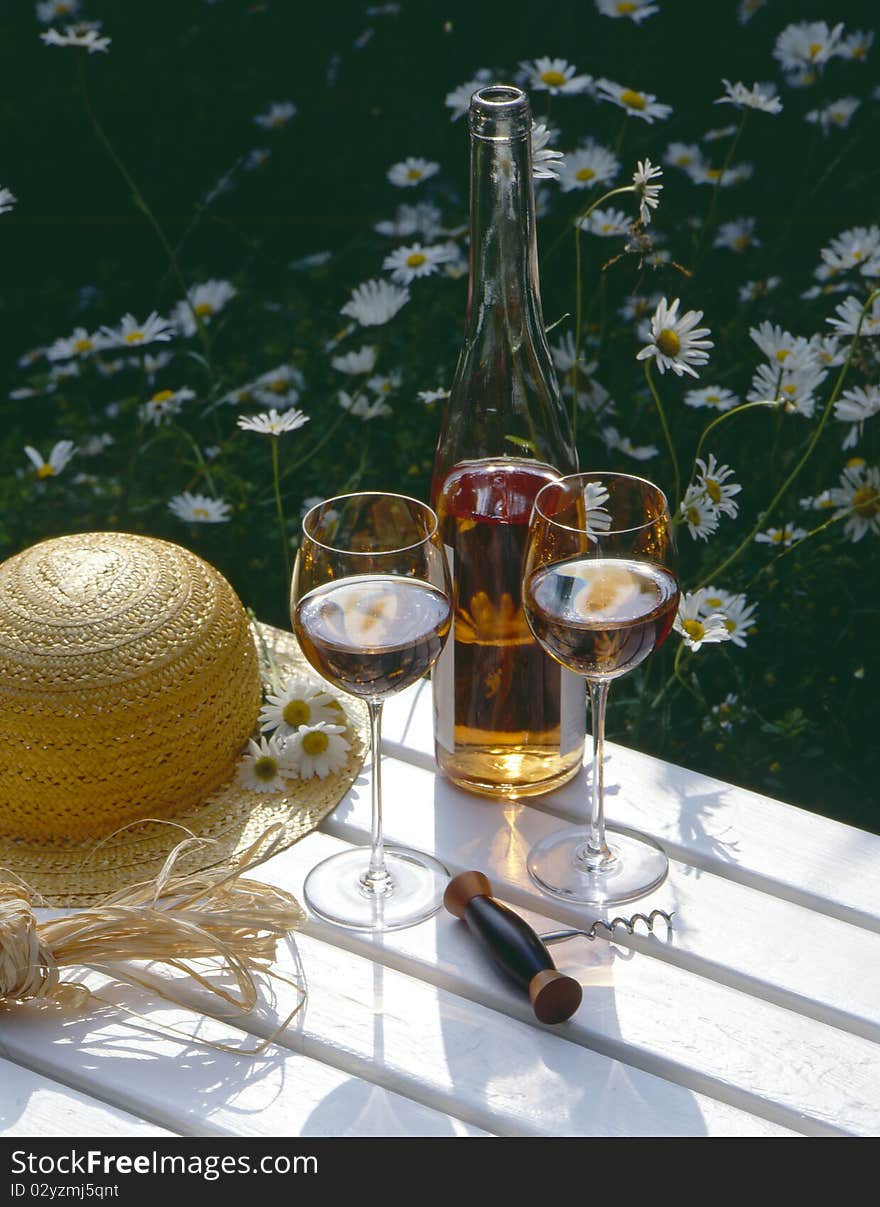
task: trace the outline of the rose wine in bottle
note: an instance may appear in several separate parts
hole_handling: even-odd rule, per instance
[[[584,679],[560,667],[535,641],[522,610],[520,579],[530,514],[537,491],[551,479],[577,470],[577,455],[546,340],[539,292],[531,165],[531,113],[527,95],[517,88],[492,84],[474,93],[469,110],[471,153],[470,271],[465,337],[443,419],[435,460],[432,494],[454,581],[453,631],[432,673],[436,755],[439,768],[458,785],[479,793],[509,799],[546,792],[573,776],[582,763],[586,712]]]

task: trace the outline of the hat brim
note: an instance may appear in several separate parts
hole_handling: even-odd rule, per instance
[[[205,841],[188,845],[175,865],[176,872],[191,873],[229,861],[252,845],[269,826],[279,825],[281,835],[272,852],[288,847],[316,828],[344,797],[362,769],[369,747],[369,725],[365,706],[348,695],[341,702],[345,710],[350,747],[345,767],[322,778],[287,781],[288,792],[259,793],[240,786],[233,778],[212,793],[203,803],[158,819],[151,819],[131,825],[104,838],[66,844],[35,844],[0,836],[0,879],[5,870],[29,888],[35,905],[56,908],[81,908],[97,905],[110,894],[131,885],[156,878],[172,849],[191,834]],[[302,654],[293,635],[266,625],[257,625],[254,634],[260,656],[261,673],[267,683],[266,650],[282,675],[300,674],[338,695],[337,690],[319,677]]]

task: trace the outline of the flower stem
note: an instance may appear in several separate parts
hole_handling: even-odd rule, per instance
[[[662,402],[653,380],[650,359],[646,359],[644,363],[644,370],[647,383],[654,400],[658,413],[672,464],[674,477],[674,489],[675,505],[673,509],[673,515],[677,514],[681,500],[679,465],[675,448],[671,436]]]
[[[274,487],[280,538],[282,546],[283,560],[285,568],[285,580],[288,585],[291,577],[290,559],[280,486],[278,443],[278,438],[273,436],[271,440]]]

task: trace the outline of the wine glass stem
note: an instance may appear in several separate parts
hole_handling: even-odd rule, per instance
[[[580,856],[591,867],[597,868],[608,860],[610,855],[605,836],[604,805],[604,738],[606,703],[610,683],[606,680],[588,679],[591,707],[591,725],[593,740],[593,763],[588,840]]]
[[[386,868],[383,833],[381,775],[381,732],[382,700],[369,700],[368,704],[370,723],[371,745],[371,781],[372,803],[371,853],[369,867],[362,877],[362,884],[367,891],[377,894],[388,893],[392,887],[391,878]]]

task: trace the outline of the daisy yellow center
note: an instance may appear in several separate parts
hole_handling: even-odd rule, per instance
[[[663,328],[656,339],[657,346],[662,354],[670,358],[674,358],[681,352],[681,342],[678,335],[674,329],[668,328]]]
[[[92,340],[88,338],[81,338],[74,343],[74,348],[76,352],[84,353],[92,350],[93,346]]]
[[[631,0],[621,0],[616,6],[616,11],[621,15],[629,15],[637,10],[639,6]]]
[[[793,383],[789,383],[791,384],[786,385],[781,388],[783,393],[788,394],[790,398],[795,396],[797,392],[797,386]]]
[[[305,734],[302,745],[305,753],[312,757],[322,754],[328,749],[329,741],[327,734],[322,731],[318,730]]]
[[[291,699],[283,708],[282,715],[284,722],[292,728],[295,729],[301,725],[308,724],[311,716],[311,711],[310,707],[306,701],[298,699]]]
[[[253,766],[253,773],[255,778],[263,782],[270,782],[275,778],[279,770],[277,760],[273,757],[266,754],[255,759]]]
[[[705,488],[706,492],[713,503],[718,504],[722,498],[722,492],[721,487],[717,480],[711,479],[706,479],[705,484]]]
[[[596,174],[592,168],[588,167],[583,167],[575,173],[575,176],[578,181],[587,182],[593,179]]]
[[[51,476],[55,476],[56,472],[55,468],[47,463],[45,463],[37,469],[36,474],[39,479],[44,479]]]
[[[407,172],[407,179],[415,181],[421,179],[423,173],[421,169],[416,167],[410,167]]]
[[[751,238],[746,234],[738,235],[734,240],[734,247],[738,250],[745,250],[748,246]]]
[[[286,393],[287,383],[284,379],[279,378],[269,383],[269,388],[274,392],[278,394]]]
[[[714,608],[720,608],[722,605],[722,600],[718,597],[714,597],[712,598],[707,598],[705,601],[708,606]]]
[[[787,358],[790,354],[790,349],[783,348],[776,351],[776,358],[779,363],[783,363]]]
[[[423,253],[418,252],[414,252],[407,256],[406,261],[407,266],[413,268],[417,268],[424,264],[427,258]]]
[[[644,95],[634,90],[626,89],[620,93],[619,101],[626,106],[641,111],[645,109],[647,103]]]
[[[707,394],[705,397],[705,401],[713,405],[718,405],[721,401],[720,397],[716,394]]]
[[[809,50],[810,58],[815,59],[818,54],[823,50],[823,44],[819,42],[815,42],[810,45]]]
[[[732,633],[738,628],[736,621],[730,618],[725,618],[724,625],[727,631]]]
[[[863,467],[866,463],[865,459],[861,457],[854,457],[847,460],[846,464],[846,468],[856,468]]]
[[[270,121],[273,126],[278,127],[284,125],[287,119],[284,115],[276,114],[271,117]]]
[[[706,172],[707,177],[712,180],[715,181],[719,180],[722,174],[721,169],[709,168]]]
[[[202,302],[197,304],[193,307],[195,314],[201,317],[208,317],[214,313],[214,306],[208,302]]]
[[[701,641],[705,634],[705,627],[699,620],[693,619],[687,619],[682,622],[682,627],[690,638],[695,641]]]
[[[144,338],[144,333],[139,330],[128,333],[125,337],[127,343],[132,344],[142,342]]]
[[[772,535],[772,541],[775,543],[782,543],[785,538],[785,532],[781,530],[776,530]]]
[[[564,74],[555,70],[549,70],[542,73],[540,78],[542,82],[546,84],[550,87],[562,87],[566,82],[566,78]]]
[[[694,506],[691,506],[687,508],[685,515],[687,521],[691,526],[699,527],[702,517],[698,508]]]
[[[863,259],[863,252],[857,249],[852,252],[853,261],[858,262]]]
[[[194,507],[192,513],[194,518],[205,519],[210,519],[210,513],[208,509],[203,507]]]
[[[868,518],[880,514],[880,493],[869,484],[858,489],[852,497],[852,506],[858,515]]]
[[[859,44],[854,46],[851,52],[853,58],[858,59],[865,57],[868,49],[867,45],[863,44]]]
[[[171,389],[166,389],[155,393],[151,401],[155,403],[162,403],[168,401],[173,397],[174,393]]]

